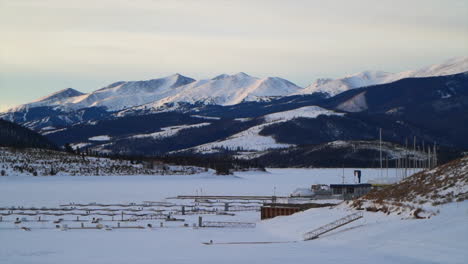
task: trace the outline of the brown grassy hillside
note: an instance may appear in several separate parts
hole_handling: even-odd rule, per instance
[[[430,206],[435,206],[455,201],[458,202],[468,199],[468,156],[461,158],[439,166],[431,170],[427,170],[420,172],[405,179],[398,183],[381,190],[372,192],[352,202],[352,206],[361,209],[388,212],[401,212],[402,210],[409,209],[419,212]]]

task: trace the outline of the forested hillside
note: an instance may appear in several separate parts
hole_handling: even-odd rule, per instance
[[[8,147],[27,148],[37,148],[56,149],[56,146],[45,137],[35,132],[14,123],[0,119],[0,146]]]

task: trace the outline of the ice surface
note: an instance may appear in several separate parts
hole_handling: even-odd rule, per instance
[[[310,210],[290,216],[260,221],[258,212],[235,215],[232,220],[257,221],[257,227],[253,229],[214,229],[208,228],[196,229],[173,226],[165,228],[134,230],[70,230],[66,231],[34,229],[29,232],[13,229],[0,229],[0,263],[208,263],[308,263],[312,262],[323,263],[466,263],[468,242],[468,202],[460,202],[440,207],[440,214],[426,220],[402,219],[397,216],[366,212],[364,218],[327,234],[316,240],[305,242],[299,241],[302,234],[352,212],[349,208],[343,205],[335,209],[323,208]],[[343,171],[339,169],[270,169],[268,173],[258,172],[248,172],[238,173],[234,176],[216,176],[209,173],[189,176],[53,177],[0,177],[0,205],[34,205],[38,206],[74,202],[138,202],[146,200],[160,200],[166,197],[181,194],[193,194],[202,188],[204,194],[227,194],[286,195],[298,188],[317,183],[340,183]],[[279,244],[214,245],[208,246],[201,244],[210,240],[216,242],[265,241],[273,242],[298,241]],[[364,180],[374,179],[380,175],[378,170],[362,168]],[[353,182],[352,169],[344,169],[346,182]]]

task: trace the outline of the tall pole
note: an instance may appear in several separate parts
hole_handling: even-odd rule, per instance
[[[346,183],[345,182],[344,166],[344,165],[343,163],[342,170],[342,184]]]
[[[386,177],[388,180],[388,169],[389,171],[388,165],[389,167],[388,162],[388,155],[386,155]]]
[[[405,166],[404,175],[405,179],[407,176],[408,160],[408,138],[406,138],[405,143],[405,152],[404,164]]]
[[[416,168],[420,168],[420,159],[418,159],[420,158],[416,159]],[[417,152],[420,153],[419,148],[419,146],[417,146]]]
[[[423,140],[422,143],[422,152],[425,157],[426,152],[425,151],[425,145]],[[426,168],[426,159],[423,159],[423,163],[422,167],[425,168]]]
[[[413,156],[413,163],[412,165],[413,169],[413,173],[416,173],[416,136],[414,136],[413,145],[413,153],[412,158]]]
[[[380,148],[379,146],[380,150],[380,175],[382,179],[382,130],[380,127],[379,132],[379,142]]]
[[[431,169],[432,168],[431,159],[431,149],[429,145],[428,148],[428,169]]]

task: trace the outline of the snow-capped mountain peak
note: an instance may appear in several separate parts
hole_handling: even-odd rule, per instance
[[[87,94],[82,93],[70,88],[57,92],[28,104],[22,105],[9,111],[40,106],[50,106],[57,107],[65,111],[91,107],[104,107],[110,111],[114,111],[145,104],[171,96],[176,95],[178,87],[194,82],[194,79],[178,74],[174,74],[170,76],[143,81],[122,81],[116,82]]]
[[[59,105],[68,100],[79,97],[85,94],[76,90],[72,88],[68,88],[61,90],[40,98],[31,102],[31,103],[19,105],[11,108],[5,111],[7,113],[12,113],[20,111],[27,111],[27,109],[37,107]]]
[[[47,96],[46,96],[32,102],[39,102],[52,101],[61,100],[72,97],[83,95],[85,93],[82,93],[72,88],[67,88],[53,93]]]
[[[240,103],[244,101],[262,100],[266,97],[282,96],[286,96],[296,92],[302,89],[293,83],[281,78],[275,77],[269,77],[261,79],[241,72],[233,75],[223,74],[217,76],[211,79],[196,81],[180,87],[179,92],[175,95],[155,103],[151,106],[156,107],[169,103],[183,102],[212,104],[225,105],[231,105]]]
[[[368,86],[393,82],[401,79],[413,77],[424,77],[450,75],[468,71],[468,57],[462,57],[458,58],[454,58],[446,61],[441,64],[437,64],[429,66],[416,70],[406,71],[398,73],[392,73],[381,71],[365,71],[345,76],[346,77],[335,79],[319,79],[298,93],[299,94],[308,94],[316,92],[326,93],[330,96],[332,96],[351,89]]]

